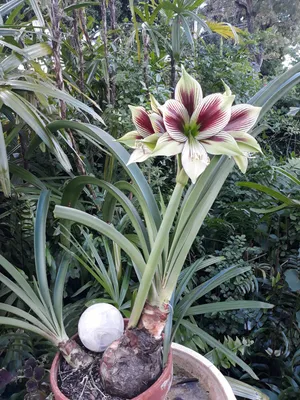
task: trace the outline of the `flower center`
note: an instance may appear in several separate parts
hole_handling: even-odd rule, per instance
[[[194,138],[195,137],[199,134],[200,126],[200,124],[192,123],[188,123],[184,125],[183,130],[184,135],[189,138],[192,137]]]

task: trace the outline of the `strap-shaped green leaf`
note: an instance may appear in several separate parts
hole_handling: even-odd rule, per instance
[[[259,308],[268,309],[273,308],[273,305],[264,302],[247,300],[243,300],[239,301],[226,301],[213,303],[190,307],[185,314],[186,316],[195,315],[199,315],[209,313],[213,313],[227,311],[231,310],[246,309],[261,309]]]
[[[161,222],[161,218],[158,207],[151,189],[140,169],[136,164],[127,165],[130,155],[120,143],[116,142],[113,137],[101,129],[93,125],[70,121],[56,121],[47,125],[47,127],[51,132],[62,129],[70,129],[78,131],[80,133],[85,133],[85,137],[88,139],[106,147],[120,163],[132,180],[136,189],[147,205],[148,209],[148,218],[153,218],[156,226],[159,227]]]
[[[206,332],[204,331],[196,325],[186,320],[181,320],[181,324],[191,332],[196,335],[197,335],[209,345],[210,347],[218,349],[221,352],[233,362],[240,366],[244,370],[254,379],[259,379],[252,369],[241,359],[234,353],[221,343]]]

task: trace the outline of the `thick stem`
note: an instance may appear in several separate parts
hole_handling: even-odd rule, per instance
[[[181,197],[188,178],[183,169],[177,177],[177,183],[174,190],[167,208],[152,249],[141,280],[138,292],[131,315],[129,323],[129,327],[133,327],[137,326],[143,310],[156,271],[158,263],[165,246],[165,241],[169,234],[179,206],[181,201]],[[164,309],[164,304],[155,304],[161,307]]]
[[[66,361],[70,366],[77,369],[78,368],[84,368],[91,364],[93,362],[93,358],[89,355],[81,348],[77,342],[71,339],[68,339],[67,341],[59,343],[59,349]]]
[[[153,336],[157,339],[160,339],[161,337],[167,321],[169,309],[169,305],[167,304],[164,305],[164,310],[162,310],[157,306],[152,305],[147,302],[144,307],[138,326],[139,329],[145,329]]]

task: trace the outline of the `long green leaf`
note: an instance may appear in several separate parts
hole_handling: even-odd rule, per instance
[[[56,276],[55,283],[53,291],[53,308],[60,327],[61,335],[66,336],[64,324],[63,313],[63,301],[65,286],[65,282],[70,263],[70,256],[69,258],[66,252],[65,252],[60,263],[58,271]]]
[[[233,362],[240,366],[244,370],[253,378],[258,380],[259,379],[252,369],[248,365],[225,346],[210,335],[194,324],[183,319],[181,322],[182,325],[194,334],[198,336],[207,343],[210,347],[218,349],[221,352]]]
[[[292,181],[298,185],[300,185],[300,180],[296,177],[290,173],[286,171],[282,168],[278,167],[274,167],[275,171],[276,171],[283,175],[287,177]]]
[[[104,124],[102,118],[90,107],[63,91],[62,91],[55,87],[44,82],[36,83],[18,80],[9,80],[9,82],[1,80],[0,83],[0,87],[2,86],[6,88],[8,87],[15,90],[24,90],[39,93],[44,95],[62,100],[78,109],[85,111],[91,115],[94,118]],[[99,106],[96,107],[100,110]]]
[[[25,319],[31,323],[44,331],[50,336],[55,336],[51,330],[46,327],[43,323],[32,315],[22,310],[18,307],[15,307],[5,303],[0,303],[0,310],[16,315],[24,319]]]
[[[219,273],[202,284],[196,287],[190,292],[181,299],[179,303],[175,306],[174,315],[176,319],[176,322],[173,329],[173,337],[181,321],[185,316],[188,310],[194,302],[202,297],[223,283],[228,281],[233,278],[250,270],[250,267],[237,268],[233,266],[223,271],[220,271]]]
[[[36,0],[29,0],[32,8],[38,20],[41,27],[43,27],[45,26],[45,22],[43,17],[42,12],[38,3]]]
[[[255,387],[249,385],[239,380],[233,378],[227,377],[226,378],[230,385],[235,395],[246,399],[253,400],[270,400],[268,396]]]
[[[159,210],[152,191],[141,171],[136,164],[127,165],[130,156],[129,154],[120,143],[116,142],[114,138],[110,135],[94,125],[86,124],[70,121],[56,121],[47,125],[47,127],[50,131],[54,131],[62,129],[70,129],[85,133],[87,139],[92,139],[109,149],[109,150],[120,163],[124,169],[128,174],[134,183],[136,189],[145,201],[148,207],[148,219],[154,219],[156,226],[159,227],[161,222]]]
[[[24,2],[24,0],[11,0],[5,3],[6,4],[1,5],[0,10],[0,16],[2,17],[8,14],[15,8],[20,4]]]
[[[0,281],[12,291],[32,309],[32,310],[43,322],[51,331],[56,332],[54,327],[51,323],[51,319],[50,315],[47,310],[36,295],[36,301],[32,300],[30,296],[30,291],[23,290],[23,288],[18,285],[1,273],[0,274]],[[3,266],[3,263],[0,264]]]
[[[31,324],[27,322],[19,320],[19,319],[7,317],[1,317],[0,315],[0,324],[10,326],[27,330],[39,335],[45,338],[51,342],[56,346],[58,346],[59,342],[55,336],[51,336],[48,334],[43,330],[38,327]]]
[[[25,101],[22,97],[8,90],[0,88],[0,99],[10,108],[17,114],[40,136],[43,141],[55,155],[58,159],[62,165],[67,171],[71,170],[71,166],[69,160],[54,136],[46,129],[43,122],[38,115],[33,112],[28,106]]]
[[[6,147],[3,131],[1,121],[0,123],[0,185],[5,196],[8,197],[11,195],[10,180],[9,171],[8,160],[7,156]]]
[[[178,283],[175,294],[175,305],[179,301],[181,296],[186,289],[186,288],[192,277],[197,271],[207,268],[209,266],[222,261],[225,258],[221,256],[222,257],[212,257],[206,260],[202,259],[198,260],[195,262],[189,267],[184,269],[181,273],[178,279]]]
[[[113,227],[107,224],[99,219],[79,210],[61,206],[56,206],[54,212],[55,217],[72,221],[82,225],[84,225],[94,229],[115,242],[122,248],[133,261],[138,278],[140,279],[142,276],[146,266],[145,262],[140,252],[136,249],[132,243],[121,234]]]
[[[186,316],[195,315],[199,315],[209,313],[213,313],[232,310],[253,308],[254,309],[261,308],[268,309],[273,308],[272,304],[256,301],[245,300],[245,301],[241,300],[241,301],[235,300],[237,301],[229,301],[219,302],[190,307],[185,314]]]
[[[90,176],[81,176],[73,179],[69,182],[65,188],[61,204],[71,207],[74,207],[84,187],[89,184],[96,185],[107,191],[115,199],[120,203],[129,217],[134,228],[139,238],[141,245],[143,249],[144,257],[147,259],[149,255],[149,248],[147,242],[147,233],[143,223],[138,213],[135,208],[127,197],[117,188],[113,185],[109,183],[94,177]]]
[[[15,164],[11,163],[9,165],[10,171],[12,174],[22,179],[26,182],[42,190],[46,189],[46,185],[38,178],[29,171]]]
[[[268,187],[267,186],[251,182],[239,182],[235,185],[242,187],[246,187],[257,190],[264,193],[288,205],[292,205],[293,204],[293,200],[277,191]]]

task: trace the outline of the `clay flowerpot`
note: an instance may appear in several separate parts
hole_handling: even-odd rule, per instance
[[[134,400],[165,400],[172,384],[173,370],[172,351],[170,351],[167,363],[161,375],[155,383],[144,392],[133,399]],[[50,372],[50,382],[52,391],[54,395],[55,400],[71,400],[66,397],[60,390],[58,386],[58,372],[60,363],[62,359],[61,354],[58,352],[55,357],[52,364]]]
[[[203,398],[211,400],[236,400],[236,398],[229,383],[219,370],[209,361],[207,359],[196,352],[184,346],[174,343],[173,342],[172,347],[174,370],[174,377],[176,374],[176,370],[178,367],[183,370],[189,375],[198,379],[201,387],[206,394]]]

